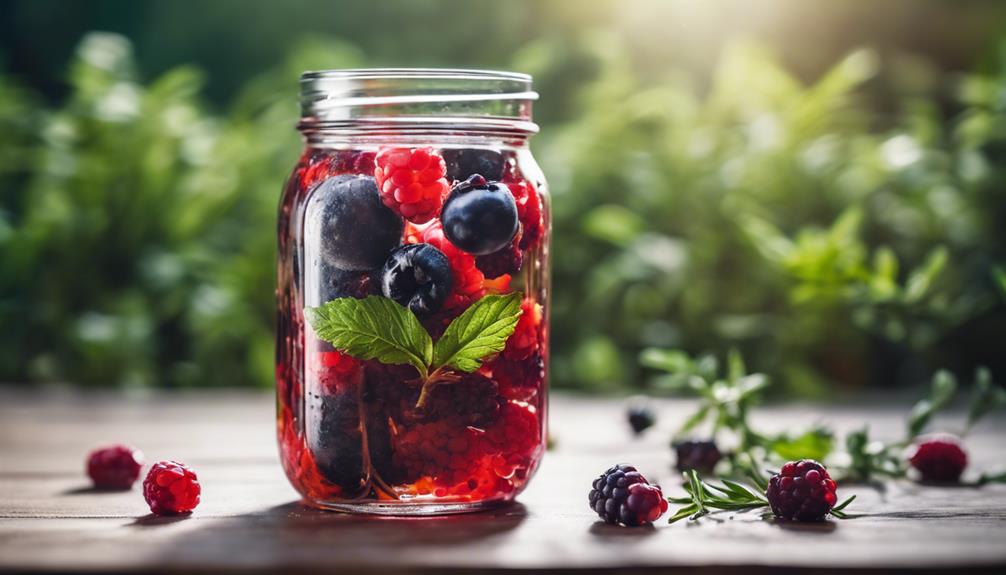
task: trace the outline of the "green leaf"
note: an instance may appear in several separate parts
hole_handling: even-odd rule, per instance
[[[433,350],[433,363],[436,368],[447,366],[466,372],[473,372],[481,366],[481,360],[487,356],[503,350],[507,340],[513,332],[522,313],[521,304],[523,296],[519,291],[505,295],[488,295],[473,304],[449,325],[443,335],[436,343]]]
[[[707,512],[704,504],[704,500],[706,493],[698,474],[695,470],[688,470],[686,473],[686,477],[688,481],[689,491],[693,502],[698,510],[698,514],[706,514]]]
[[[975,382],[975,388],[972,398],[967,419],[967,428],[969,429],[983,417],[989,413],[1006,405],[1006,390],[996,385],[992,379],[991,373],[986,367],[982,366],[976,369]]]
[[[786,460],[811,459],[822,461],[831,453],[834,442],[834,437],[830,430],[819,427],[807,431],[797,436],[793,437],[784,434],[774,439],[769,446],[773,453]]]
[[[710,410],[710,405],[704,405],[691,415],[679,429],[675,435],[677,437],[683,436],[700,424],[705,420]]]
[[[957,385],[956,379],[950,371],[940,370],[933,377],[930,397],[919,401],[914,405],[909,418],[909,439],[915,437],[920,434],[935,413],[947,405],[955,393]]]
[[[694,504],[690,504],[686,506],[681,508],[670,517],[668,521],[669,524],[673,523],[697,513],[699,511],[698,507]]]
[[[588,235],[622,247],[630,245],[634,239],[646,229],[646,222],[636,213],[622,206],[613,204],[605,204],[595,208],[583,216],[582,227],[584,232]]]
[[[1006,267],[1000,266],[994,266],[991,271],[994,282],[1001,296],[1006,300]]]
[[[856,494],[848,498],[838,505],[834,507],[831,511],[833,513],[837,511],[839,512],[843,510],[856,499]]]
[[[422,377],[426,377],[433,355],[433,344],[429,335],[412,312],[388,298],[376,296],[370,296],[364,299],[338,298],[316,308],[308,308],[304,311],[308,321],[320,338],[330,343],[337,349],[354,357],[365,360],[373,359],[388,364],[408,364],[414,366]]]
[[[978,485],[984,485],[990,483],[1006,483],[1006,471],[1000,471],[996,472],[983,472],[977,481]]]
[[[639,358],[640,362],[643,366],[673,373],[694,373],[694,365],[688,354],[678,350],[667,350],[656,348],[647,348],[642,351]]]
[[[728,379],[733,380],[737,380],[743,377],[746,373],[746,367],[742,355],[737,348],[731,347],[728,353],[727,364],[728,368],[727,375]]]
[[[905,290],[905,300],[910,303],[918,302],[927,294],[942,272],[948,262],[948,252],[946,248],[941,246],[933,250],[928,256],[926,261],[908,277]]]

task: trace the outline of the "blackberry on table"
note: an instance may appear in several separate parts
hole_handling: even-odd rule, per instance
[[[609,524],[620,523],[627,526],[638,526],[654,521],[668,509],[668,501],[663,497],[660,487],[649,484],[643,475],[630,465],[619,464],[610,468],[594,480],[589,496],[589,504],[602,520]]]
[[[693,469],[704,474],[708,474],[712,472],[717,464],[722,459],[722,454],[714,440],[698,440],[691,439],[675,441],[672,446],[676,454],[676,468],[680,471],[687,471]]]

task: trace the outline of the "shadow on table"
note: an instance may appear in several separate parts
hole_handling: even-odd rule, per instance
[[[161,516],[152,513],[138,518],[128,525],[132,527],[149,528],[172,524],[187,520],[191,517],[191,513],[175,515],[169,515]]]
[[[89,485],[84,485],[79,487],[68,489],[57,494],[62,496],[79,495],[111,494],[119,494],[130,491],[129,489],[119,489],[99,488]]]
[[[619,525],[614,525],[608,524],[602,521],[595,521],[590,527],[588,531],[591,535],[601,538],[615,538],[638,539],[655,535],[657,531],[654,525],[650,524],[629,528]]]
[[[202,566],[225,566],[232,569],[257,568],[264,566],[334,567],[347,568],[383,565],[437,564],[447,556],[490,557],[502,542],[500,538],[517,528],[528,517],[524,505],[516,503],[479,513],[413,518],[351,515],[313,509],[297,501],[256,512],[230,517],[204,519],[196,516],[184,531],[172,536],[158,559],[173,567]]]
[[[509,531],[517,527],[527,516],[527,509],[521,503],[514,503],[481,512],[439,516],[409,517],[366,515],[353,515],[315,509],[299,502],[292,502],[247,516],[259,525],[267,525],[277,533],[298,536],[308,533],[319,536],[336,535],[350,537],[360,536],[366,543],[366,533],[378,534],[382,543],[414,546],[430,544],[458,544],[481,539]]]

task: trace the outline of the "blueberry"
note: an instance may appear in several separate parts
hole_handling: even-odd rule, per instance
[[[466,149],[443,149],[441,154],[445,161],[447,178],[453,181],[463,181],[474,175],[478,174],[489,180],[498,180],[502,179],[505,163],[504,157],[499,151],[473,148]]]
[[[322,260],[319,272],[319,285],[317,286],[319,291],[318,304],[325,303],[338,298],[350,297],[359,299],[371,295],[379,293],[379,282],[373,277],[374,273],[370,271],[352,271],[339,269]]]
[[[342,270],[359,271],[376,269],[386,260],[390,252],[400,244],[404,226],[404,220],[381,202],[374,177],[345,174],[326,179],[315,188],[308,205],[305,225],[308,234],[320,234],[321,255],[331,265]]]
[[[402,246],[394,251],[388,259],[381,273],[381,290],[385,296],[407,307],[417,315],[422,316],[429,315],[438,311],[453,287],[453,277],[448,258],[439,250],[430,244],[421,243]]]
[[[473,255],[486,255],[497,251],[507,246],[518,232],[519,224],[516,204],[512,195],[505,185],[495,182],[488,182],[481,175],[476,175],[454,186],[444,204],[441,215],[444,234],[452,244]]]
[[[627,412],[627,418],[629,423],[635,434],[639,434],[651,427],[656,423],[656,417],[649,405],[642,403],[638,403],[630,406]]]
[[[306,413],[307,446],[311,450],[319,471],[327,480],[343,488],[350,494],[355,494],[364,483],[364,463],[362,449],[362,437],[360,432],[358,403],[355,392],[348,392],[329,395],[309,392],[306,396]]]

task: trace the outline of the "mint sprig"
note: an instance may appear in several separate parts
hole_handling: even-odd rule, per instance
[[[308,320],[320,338],[332,344],[336,349],[362,360],[374,359],[387,364],[408,364],[414,366],[424,379],[428,376],[428,367],[432,361],[434,349],[432,339],[411,311],[386,297],[369,296],[363,299],[345,298],[336,299],[316,308],[307,308],[306,313]]]
[[[482,359],[489,355],[503,351],[507,340],[514,330],[521,314],[521,298],[518,293],[505,296],[486,296],[472,305],[449,325],[443,335],[436,343],[433,350],[433,363],[438,366],[446,366],[465,372],[473,372],[481,366]]]
[[[429,391],[435,384],[458,381],[457,372],[472,372],[478,369],[485,358],[504,349],[507,340],[512,334],[522,313],[522,293],[515,292],[504,295],[488,295],[475,302],[449,325],[441,338],[434,344],[431,337],[411,311],[390,299],[378,296],[369,296],[363,299],[339,298],[305,311],[306,318],[318,336],[342,352],[359,359],[374,360],[387,364],[409,364],[417,369],[423,385],[416,407],[422,407]]]

